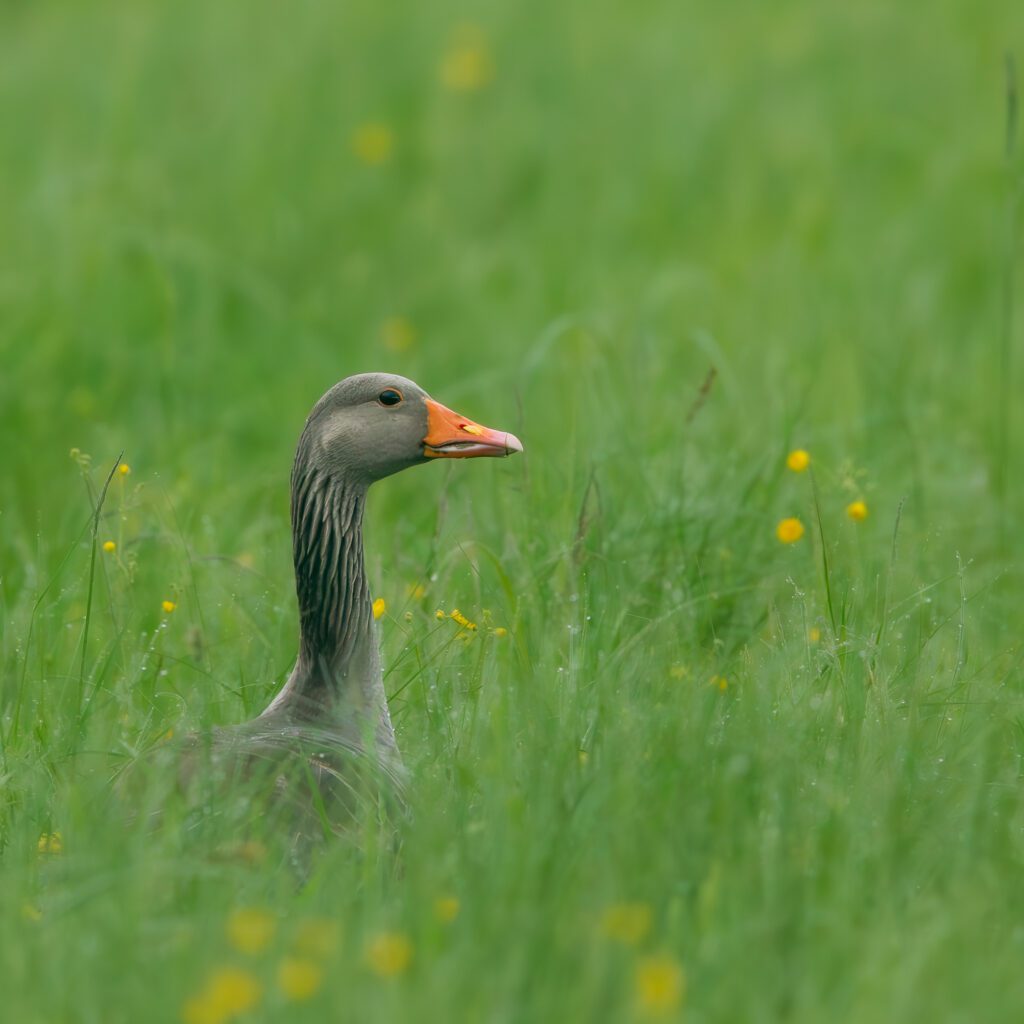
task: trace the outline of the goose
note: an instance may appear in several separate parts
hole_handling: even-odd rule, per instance
[[[187,777],[250,778],[265,767],[272,785],[290,807],[305,806],[309,812],[305,824],[293,825],[295,832],[343,829],[370,777],[375,787],[383,780],[392,791],[401,791],[405,773],[385,695],[376,628],[365,568],[362,530],[367,493],[372,484],[407,468],[444,459],[504,457],[524,450],[515,434],[487,428],[437,402],[412,380],[379,371],[347,377],[330,388],[313,407],[299,439],[291,477],[291,526],[299,627],[298,655],[289,677],[261,714],[249,721],[191,736]]]

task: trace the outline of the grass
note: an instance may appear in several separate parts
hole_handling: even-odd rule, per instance
[[[1009,315],[1019,286],[1020,147],[1006,154],[1004,52],[1022,49],[1013,4],[736,4],[726,11],[667,3],[353,5],[105,1],[4,6],[0,22],[0,962],[5,1018],[18,1021],[419,1020],[1014,1021],[1024,1008],[1022,756],[1024,752],[1022,513],[1021,329]],[[272,846],[238,843],[226,806],[177,807],[155,782],[143,798],[166,813],[163,829],[123,824],[110,776],[167,735],[256,713],[288,674],[296,645],[286,477],[307,408],[338,377],[378,367],[402,372],[475,419],[519,433],[528,451],[515,461],[421,468],[381,484],[370,497],[368,556],[398,737],[411,770],[414,813],[396,846],[368,819],[354,844],[325,851],[303,886]],[[240,909],[270,915],[266,939],[241,952],[224,927]],[[465,643],[435,608],[460,609],[482,627]],[[326,917],[340,933],[305,954],[301,934]],[[795,515],[807,530],[792,546],[775,540],[776,522]],[[355,153],[351,138],[368,123],[384,157]],[[791,447],[812,452],[811,473],[784,469]],[[871,514],[856,524],[843,511],[858,498]]]

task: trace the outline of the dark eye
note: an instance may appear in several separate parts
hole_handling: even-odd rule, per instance
[[[403,400],[403,396],[398,390],[389,388],[381,392],[378,397],[378,401],[383,405],[388,406],[394,406],[398,404]]]

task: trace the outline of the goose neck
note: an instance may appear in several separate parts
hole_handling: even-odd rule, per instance
[[[290,679],[263,715],[314,722],[332,729],[350,732],[354,741],[365,740],[368,731],[379,745],[394,748],[394,737],[384,691],[364,561],[362,529],[367,484],[306,467],[301,460],[297,462],[292,481],[292,512],[293,555],[300,622],[299,655]]]

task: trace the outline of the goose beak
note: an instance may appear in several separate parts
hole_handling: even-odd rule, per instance
[[[423,440],[424,456],[450,458],[499,457],[523,451],[523,446],[515,435],[481,426],[429,398],[424,400],[427,408],[427,433]]]

